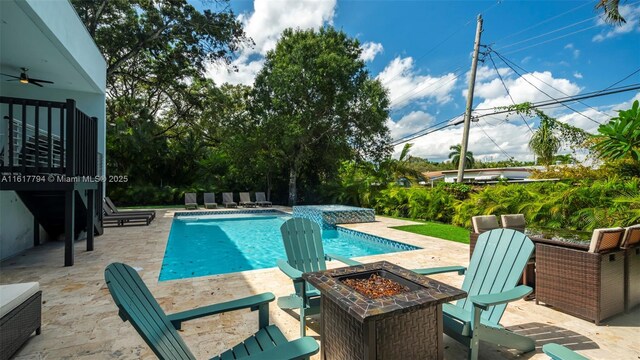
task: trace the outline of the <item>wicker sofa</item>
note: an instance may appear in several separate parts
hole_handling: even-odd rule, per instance
[[[0,285],[0,360],[5,360],[10,358],[26,342],[34,331],[39,336],[41,327],[41,293],[38,282],[27,283],[4,285]]]
[[[574,248],[540,242],[536,243],[536,303],[543,303],[569,314],[592,321],[597,325],[603,320],[625,311],[624,283],[625,251],[619,248],[624,232],[623,228],[595,229],[589,248]]]
[[[629,227],[625,229],[625,234],[621,246],[625,252],[625,311],[628,311],[637,306],[640,305],[640,224]]]

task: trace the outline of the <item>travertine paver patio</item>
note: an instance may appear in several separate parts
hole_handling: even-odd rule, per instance
[[[104,282],[103,269],[111,262],[118,261],[142,268],[140,274],[164,309],[169,313],[267,291],[279,296],[291,294],[292,286],[287,277],[274,268],[232,274],[162,282],[157,281],[174,210],[159,210],[156,220],[149,226],[106,229],[104,235],[96,238],[95,251],[86,253],[83,240],[76,245],[76,266],[63,268],[63,245],[56,242],[37,247],[0,264],[0,284],[39,281],[43,292],[43,334],[31,338],[18,354],[17,359],[125,359],[154,358],[153,354],[130,325],[121,321]],[[529,335],[538,342],[536,352],[517,357],[507,350],[482,343],[481,359],[548,359],[540,351],[540,346],[547,342],[563,343],[593,359],[640,359],[640,343],[637,335],[640,330],[640,310],[606,321],[602,327],[531,302],[519,301],[508,306],[502,322],[507,327]],[[411,223],[379,216],[377,223],[353,224],[346,227],[420,246],[422,250],[358,258],[362,261],[387,260],[408,268],[468,264],[468,245],[393,230],[388,227]],[[257,315],[248,311],[240,311],[184,323],[181,335],[198,358],[209,358],[241,341],[257,328]],[[270,307],[271,321],[279,326],[290,339],[298,337],[299,324],[296,317],[279,309],[274,302]],[[466,357],[466,350],[445,336],[445,358],[462,359]],[[433,277],[459,287],[463,278],[453,274]],[[313,330],[319,326],[311,321],[309,334],[318,336]],[[332,261],[328,266],[333,267],[341,265]],[[216,254],[211,254],[212,261],[216,261]]]

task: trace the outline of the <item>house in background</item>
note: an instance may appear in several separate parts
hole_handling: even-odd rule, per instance
[[[464,180],[463,182],[484,183],[495,183],[500,181],[513,182],[524,182],[537,181],[529,178],[534,170],[541,170],[545,168],[542,166],[531,166],[529,167],[516,167],[496,168],[474,169],[466,169],[463,176]],[[449,170],[441,172],[443,173],[445,182],[450,183],[456,182],[457,178],[457,170]]]
[[[68,0],[2,0],[0,4],[0,73],[0,95],[0,259],[5,259],[48,240],[65,239],[65,266],[74,265],[74,241],[86,234],[88,250],[92,250],[94,234],[101,234],[102,198],[104,184],[99,181],[105,170],[106,63],[96,45]],[[40,79],[53,82],[34,83],[28,79]]]

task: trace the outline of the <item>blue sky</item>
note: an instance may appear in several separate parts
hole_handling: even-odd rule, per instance
[[[218,82],[242,83],[250,85],[263,64],[264,54],[274,47],[283,29],[290,27],[310,28],[331,25],[358,39],[364,48],[363,57],[372,76],[379,78],[389,91],[392,107],[388,124],[393,138],[398,139],[461,114],[464,108],[477,14],[481,12],[485,21],[481,44],[490,46],[512,64],[516,71],[510,68],[494,53],[493,58],[509,93],[505,90],[488,56],[478,70],[473,108],[483,109],[512,104],[509,95],[517,102],[549,100],[548,96],[537,90],[534,85],[553,97],[580,94],[600,90],[609,86],[640,68],[640,1],[623,1],[621,10],[628,22],[622,26],[616,27],[603,23],[600,11],[594,10],[595,1],[372,1],[365,0],[334,1],[253,0],[231,2],[232,8],[256,43],[254,48],[241,50],[233,64],[240,70],[233,74],[219,64],[211,64],[207,74]],[[508,156],[521,160],[533,160],[527,142],[538,123],[536,119],[527,119],[529,128],[519,116],[487,116],[472,125],[469,147],[477,157],[487,160],[505,160]],[[619,109],[628,108],[634,99],[640,99],[638,91],[591,99],[570,104],[571,109],[562,106],[547,109],[547,113],[563,121],[592,132]],[[410,141],[415,144],[411,154],[437,161],[446,159],[450,146],[461,142],[462,127],[457,125]],[[640,72],[636,74],[618,85],[640,83]],[[194,6],[203,7],[199,0],[194,0]]]

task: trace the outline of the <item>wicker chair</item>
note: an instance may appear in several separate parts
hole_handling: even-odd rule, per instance
[[[508,215],[501,215],[501,219],[502,227],[516,230],[521,232],[525,231],[526,222],[523,214],[510,214]]]
[[[621,248],[623,248],[625,252],[625,311],[628,311],[638,305],[640,305],[640,224],[636,224],[625,229],[625,234],[622,241]]]
[[[472,222],[473,230],[470,234],[470,252],[469,254],[471,258],[477,240],[480,233],[491,230],[500,228],[496,215],[483,215],[481,216],[472,216]]]
[[[595,229],[589,248],[583,250],[556,245],[541,243],[536,243],[536,304],[541,302],[572,315],[592,321],[598,326],[601,321],[624,311],[625,307],[624,288],[624,251],[619,249],[624,232],[623,228]]]

